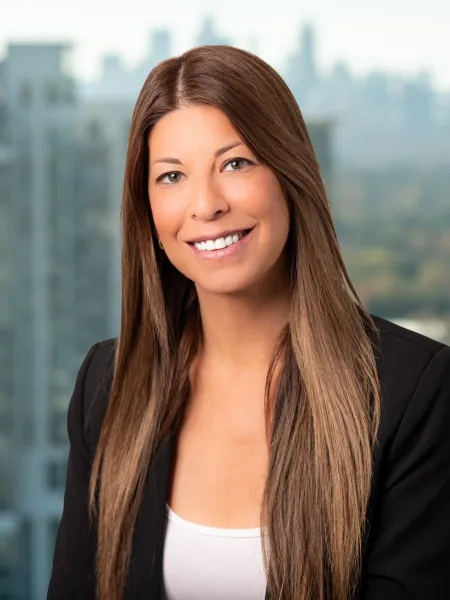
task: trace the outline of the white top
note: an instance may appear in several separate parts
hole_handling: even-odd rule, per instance
[[[166,503],[166,525],[163,558],[163,580],[161,600],[245,600],[265,600],[266,580],[262,559],[260,528],[230,529],[205,526],[190,522],[180,517]]]

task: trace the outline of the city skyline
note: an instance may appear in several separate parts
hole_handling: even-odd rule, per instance
[[[450,22],[450,5],[445,5],[439,0],[429,0],[426,6],[419,3],[399,0],[393,5],[386,0],[380,0],[375,7],[362,6],[354,0],[342,0],[338,5],[330,0],[306,0],[300,4],[290,0],[279,0],[276,12],[270,4],[256,6],[256,0],[241,4],[232,1],[226,4],[212,3],[205,0],[192,0],[189,11],[182,10],[182,0],[173,0],[168,7],[160,7],[153,14],[141,0],[131,0],[124,6],[117,6],[112,13],[106,0],[82,1],[76,5],[62,5],[52,0],[44,0],[37,5],[30,0],[3,0],[0,27],[0,58],[4,58],[8,43],[31,41],[68,41],[74,43],[73,64],[75,75],[83,81],[93,80],[99,75],[102,56],[111,52],[120,54],[129,66],[138,63],[145,52],[150,31],[161,27],[168,28],[174,36],[174,55],[192,46],[202,21],[207,16],[213,16],[219,33],[231,39],[231,43],[256,52],[278,70],[296,44],[302,25],[310,21],[315,27],[318,39],[317,55],[319,67],[326,72],[338,61],[345,61],[356,76],[376,70],[413,76],[421,71],[429,70],[435,88],[450,92],[450,65],[445,57],[450,53],[450,42],[446,34],[446,23]]]
[[[121,256],[120,211],[132,109],[145,72],[172,49],[169,32],[154,27],[148,31],[144,60],[131,70],[113,56],[106,57],[103,78],[89,89],[65,71],[66,44],[11,44],[0,68],[0,235],[0,280],[7,293],[0,296],[0,597],[10,600],[41,600],[45,598],[64,497],[68,449],[67,422],[68,406],[82,360],[91,344],[119,335],[121,310]],[[286,66],[286,77],[294,95],[305,108],[305,121],[330,198],[346,265],[364,304],[371,312],[429,336],[450,341],[450,277],[448,267],[450,219],[448,200],[450,193],[450,99],[435,94],[426,81],[403,81],[392,90],[390,78],[383,74],[358,80],[342,69],[329,78],[316,72],[314,35],[307,27]],[[206,26],[199,37],[205,43],[215,43],[229,35],[220,27],[216,35]],[[313,109],[321,113],[319,120],[309,119]],[[340,119],[329,117],[334,110]]]

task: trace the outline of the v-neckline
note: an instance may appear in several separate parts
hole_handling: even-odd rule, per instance
[[[132,542],[132,549],[125,596],[125,600],[159,600],[162,594],[163,556],[166,510],[166,506],[172,462],[175,454],[175,435],[171,434],[161,445],[149,469],[145,483],[141,505],[138,514]],[[267,588],[264,600],[268,600]]]

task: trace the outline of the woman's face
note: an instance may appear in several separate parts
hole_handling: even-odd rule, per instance
[[[151,209],[158,234],[168,258],[179,271],[195,283],[198,289],[213,293],[240,293],[284,270],[283,252],[289,231],[289,215],[288,206],[278,180],[270,168],[259,163],[253,153],[240,137],[224,113],[215,107],[203,106],[183,107],[166,115],[154,126],[149,138],[149,177],[148,186]]]

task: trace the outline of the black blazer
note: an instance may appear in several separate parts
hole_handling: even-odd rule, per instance
[[[374,316],[382,335],[377,360],[383,395],[381,421],[375,454],[372,490],[367,512],[370,530],[364,544],[363,569],[358,595],[359,600],[450,600],[450,347]],[[115,338],[94,344],[81,364],[68,410],[68,431],[70,444],[63,512],[55,544],[53,566],[47,600],[95,600],[95,585],[93,572],[96,541],[95,532],[88,529],[87,496],[91,461],[106,408],[111,383]],[[134,534],[131,565],[127,585],[126,600],[159,600],[161,591],[166,498],[174,446],[173,437],[163,443],[149,471],[143,499]]]

